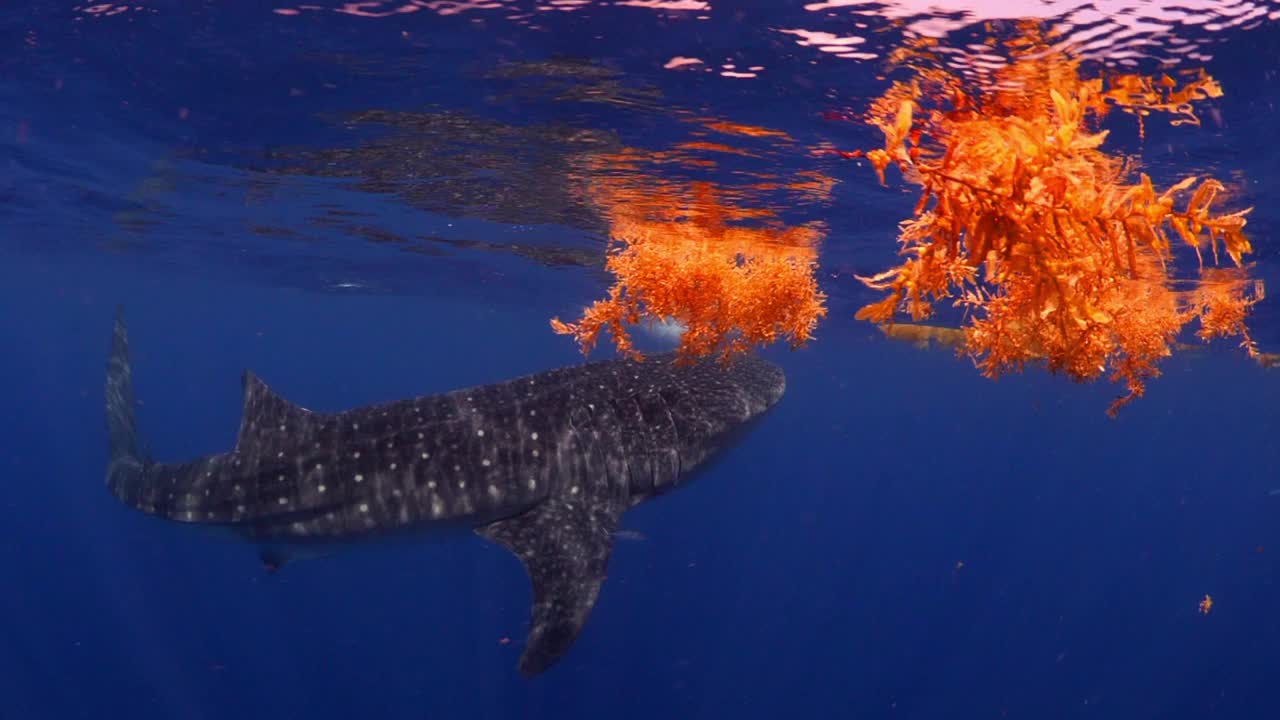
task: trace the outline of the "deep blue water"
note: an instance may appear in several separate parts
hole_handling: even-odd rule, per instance
[[[50,2],[0,10],[0,371],[8,410],[0,418],[0,567],[0,718],[779,718],[1280,718],[1280,577],[1279,378],[1226,345],[1174,355],[1143,397],[1112,421],[1103,412],[1116,390],[1105,383],[1081,385],[1036,370],[990,382],[952,354],[888,342],[851,314],[873,296],[850,278],[891,262],[896,224],[915,200],[899,187],[880,188],[867,168],[808,155],[803,145],[868,143],[867,129],[820,119],[824,109],[854,107],[881,89],[873,63],[830,58],[775,31],[786,27],[838,28],[852,19],[778,4],[667,12],[595,5],[572,12],[414,12],[372,19],[318,10],[282,16],[271,3],[151,3],[108,18]],[[731,187],[737,168],[788,175],[817,169],[840,180],[830,197],[775,205],[783,219],[826,223],[822,279],[832,310],[811,346],[765,351],[788,372],[787,397],[715,470],[686,489],[628,513],[600,599],[581,638],[559,666],[531,681],[515,672],[528,617],[528,583],[515,557],[468,534],[430,543],[381,544],[265,574],[251,546],[136,514],[106,493],[102,380],[114,306],[129,313],[142,435],[159,458],[176,459],[225,450],[235,441],[242,369],[251,368],[288,399],[324,411],[490,382],[582,361],[573,343],[548,331],[548,317],[569,314],[602,294],[607,280],[592,264],[531,261],[549,247],[579,258],[602,254],[601,227],[563,186],[586,141],[660,150],[691,137],[686,115],[785,129],[797,146],[709,178]],[[1192,131],[1150,122],[1145,141],[1117,122],[1117,143],[1142,155],[1160,181],[1204,170],[1232,178],[1248,206],[1258,277],[1275,279],[1277,27],[1265,24],[1203,39],[1227,95],[1216,104],[1223,120]],[[754,79],[661,69],[675,55],[766,68]],[[1280,321],[1270,300],[1256,308],[1253,332],[1265,350],[1280,351]],[[493,69],[549,59],[574,64],[546,81],[495,74]],[[351,119],[372,110],[421,114],[398,130]],[[782,203],[762,190],[755,204]]]

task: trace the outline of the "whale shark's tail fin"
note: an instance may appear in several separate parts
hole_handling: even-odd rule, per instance
[[[278,520],[284,515],[275,501],[255,503],[234,476],[226,452],[181,462],[157,463],[140,440],[136,422],[128,334],[122,310],[117,308],[106,371],[105,411],[110,453],[105,482],[110,492],[126,505],[141,512],[179,522],[234,525],[262,520]],[[293,440],[304,437],[310,446],[315,424],[311,413],[277,396],[260,380],[246,371],[244,409],[237,451],[273,457],[287,450],[278,437],[265,435],[260,429],[290,423],[295,425]],[[297,520],[335,509],[335,501],[317,492],[314,497],[297,495],[288,513]],[[293,488],[277,488],[272,498],[283,492],[292,492]]]
[[[140,455],[134,411],[134,398],[132,382],[127,329],[124,320],[123,307],[117,307],[110,354],[108,359],[105,391],[107,427],[109,436],[111,460],[127,459],[138,459]]]
[[[120,498],[134,495],[146,479],[146,468],[152,463],[139,446],[134,410],[134,401],[127,331],[123,315],[123,308],[117,307],[111,349],[107,365],[105,389],[105,404],[110,456],[106,480],[109,489]]]

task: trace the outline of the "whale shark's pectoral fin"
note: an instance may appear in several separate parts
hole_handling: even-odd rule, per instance
[[[523,562],[532,584],[533,598],[530,629],[524,651],[518,666],[522,675],[529,677],[539,674],[558,661],[575,641],[593,606],[605,577],[612,541],[623,508],[621,503],[583,498],[577,501],[549,500],[520,515],[477,528],[480,535],[509,549]]]

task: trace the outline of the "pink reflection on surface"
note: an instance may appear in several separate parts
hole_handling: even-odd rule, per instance
[[[391,15],[415,12],[422,9],[421,5],[414,3],[410,3],[387,9],[380,9],[385,3],[374,1],[369,2],[360,2],[346,3],[335,12],[363,17],[386,17]]]
[[[121,4],[111,3],[99,3],[91,5],[83,5],[73,7],[73,11],[86,15],[97,17],[109,17],[132,12],[136,13],[145,11],[154,12],[140,5]]]
[[[351,16],[366,18],[383,18],[413,13],[425,10],[442,16],[454,15],[474,10],[516,10],[515,0],[354,0],[334,9],[311,5],[282,6],[272,9],[273,14],[284,17],[298,16],[305,11],[331,11]],[[615,0],[611,3],[598,0],[545,0],[531,9],[540,12],[572,11],[594,5],[634,7],[662,11],[682,12],[707,11],[711,9],[711,4],[705,0]],[[533,13],[522,13],[517,16],[508,16],[513,19],[529,19]]]
[[[866,38],[854,35],[848,36],[839,36],[828,32],[799,29],[779,29],[778,32],[798,37],[797,44],[806,47],[816,47],[819,51],[831,54],[842,58],[863,59],[867,60],[877,58],[877,54],[873,52],[855,52],[853,48],[866,42]]]
[[[1183,0],[1175,4],[1160,3],[1143,0],[828,0],[804,6],[809,11],[827,11],[840,8],[855,8],[855,12],[908,21],[907,28],[920,35],[940,36],[982,21],[1030,18],[1047,19],[1061,18],[1068,26],[1080,26],[1100,22],[1137,29],[1154,21],[1163,29],[1172,24],[1198,25],[1209,31],[1216,31],[1258,20],[1277,15],[1276,3],[1247,0]]]
[[[678,69],[678,68],[704,64],[703,61],[697,58],[676,56],[672,58],[663,65],[664,69]]]
[[[437,0],[430,2],[420,2],[419,5],[442,16],[452,15],[474,10],[491,10],[505,8],[508,0],[495,0],[476,2],[445,0]]]
[[[621,0],[615,5],[654,9],[688,11],[709,10],[711,7],[709,3],[698,0]]]
[[[278,16],[291,17],[300,15],[304,11],[330,11],[346,15],[365,18],[384,18],[426,11],[443,16],[453,15],[472,10],[496,10],[510,7],[514,0],[359,0],[354,2],[346,2],[339,7],[333,8],[304,4],[291,7],[277,7],[271,11]],[[564,5],[575,3],[587,3],[591,0],[557,0],[557,4]],[[561,7],[546,6],[538,9],[565,9]]]
[[[1180,28],[1192,27],[1212,33],[1239,27],[1252,27],[1280,16],[1280,4],[1274,0],[1181,0],[1175,4],[1144,0],[825,0],[803,6],[807,10],[838,18],[841,9],[858,16],[899,21],[909,35],[939,38],[982,22],[1033,19],[1049,21],[1063,36],[1062,44],[1080,55],[1128,65],[1148,56],[1177,62],[1181,56],[1202,62],[1210,57],[1195,50],[1195,42],[1175,35]],[[801,38],[797,43],[848,58],[854,53],[839,54],[835,49],[848,39],[814,31],[781,30]],[[976,61],[986,66],[1003,61],[984,56]]]

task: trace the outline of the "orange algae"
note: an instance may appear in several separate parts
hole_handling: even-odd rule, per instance
[[[616,199],[611,214],[611,248],[606,267],[616,278],[607,298],[591,304],[576,322],[550,321],[555,332],[574,336],[585,354],[595,346],[602,331],[607,329],[620,353],[639,358],[627,327],[645,320],[678,321],[684,327],[677,358],[686,362],[715,353],[724,362],[754,346],[786,339],[795,347],[810,340],[819,319],[825,315],[825,296],[818,289],[814,273],[819,232],[808,227],[748,226],[730,224],[731,216],[760,215],[759,211],[734,212],[718,205],[713,188],[704,183],[694,183],[690,192],[695,199],[694,208],[682,207],[678,195],[664,194],[629,203],[626,192]]]
[[[1189,177],[1160,193],[1145,173],[1132,182],[1133,163],[1100,150],[1108,134],[1093,127],[1114,105],[1141,116],[1156,110],[1171,112],[1179,122],[1194,122],[1193,100],[1222,94],[1216,83],[1201,71],[1180,88],[1167,74],[1155,79],[1132,75],[1082,79],[1078,61],[1050,48],[1031,26],[1023,34],[1009,44],[1011,63],[994,72],[993,80],[976,89],[940,66],[918,63],[927,53],[919,47],[894,59],[912,71],[911,79],[895,82],[870,108],[867,119],[884,133],[885,145],[865,153],[883,183],[890,164],[923,190],[912,217],[903,223],[899,240],[904,263],[861,281],[889,295],[859,310],[856,317],[889,326],[902,311],[918,322],[933,315],[933,303],[950,297],[969,314],[963,349],[989,378],[1020,369],[1034,359],[1081,382],[1095,379],[1107,371],[1127,389],[1109,408],[1110,415],[1143,392],[1182,328],[1198,319],[1202,340],[1235,335],[1252,355],[1257,353],[1244,322],[1250,306],[1262,297],[1262,285],[1248,280],[1242,258],[1252,249],[1243,232],[1247,210],[1215,215],[1211,207],[1224,185],[1211,178]],[[1174,278],[1175,238],[1193,250],[1200,263],[1197,278]],[[1217,263],[1220,248],[1236,266],[1230,269],[1204,268],[1205,248]]]

